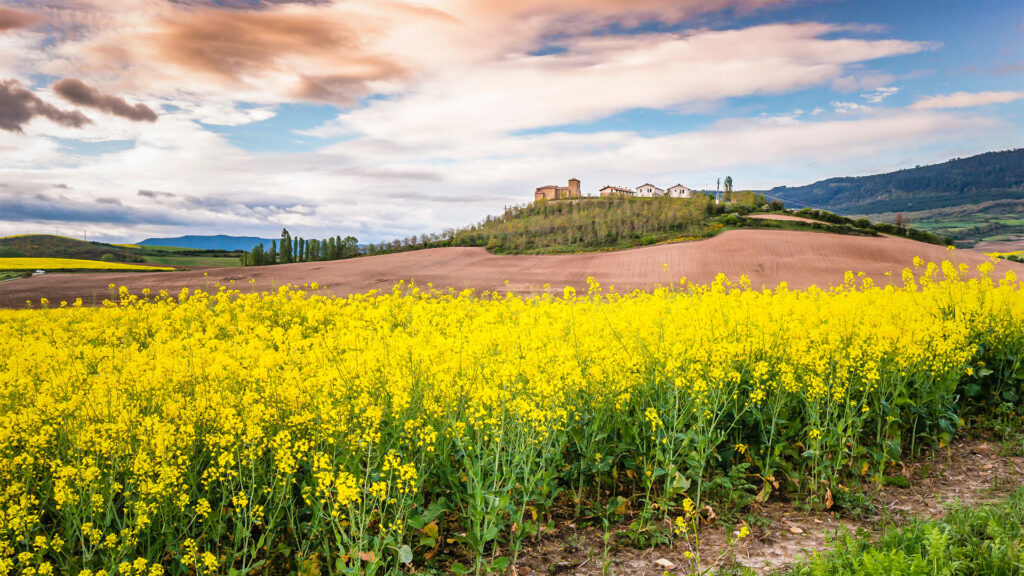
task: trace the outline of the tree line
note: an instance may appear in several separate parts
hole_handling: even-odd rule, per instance
[[[369,245],[366,254],[398,252],[436,247],[467,246],[485,247],[493,253],[539,253],[618,248],[653,243],[671,236],[702,236],[706,219],[721,211],[708,196],[701,194],[689,199],[658,197],[651,198],[619,197],[585,198],[553,201],[543,201],[507,207],[501,216],[489,216],[481,222],[459,229],[448,229],[438,234],[428,234]]]
[[[258,266],[291,263],[336,260],[356,257],[360,255],[360,251],[357,238],[350,236],[343,237],[339,236],[322,239],[306,239],[301,237],[293,238],[287,230],[283,228],[280,243],[276,240],[272,240],[270,250],[265,249],[262,243],[258,244],[249,252],[243,254],[243,266]]]

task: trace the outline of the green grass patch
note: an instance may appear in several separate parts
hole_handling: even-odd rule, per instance
[[[943,520],[914,519],[904,526],[886,528],[877,539],[864,532],[856,534],[844,532],[836,539],[834,551],[816,554],[792,567],[789,573],[795,576],[891,575],[896,576],[967,575],[1018,575],[1024,572],[1024,490],[1018,490],[1002,503],[983,506],[959,505],[950,509]]]
[[[143,257],[147,263],[167,266],[209,268],[236,267],[241,265],[240,258],[233,256],[155,256],[147,255]]]

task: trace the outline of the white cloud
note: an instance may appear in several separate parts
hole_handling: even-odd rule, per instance
[[[217,230],[235,233],[274,234],[283,226],[308,237],[350,232],[366,242],[472,223],[506,204],[528,201],[531,190],[541,182],[561,182],[572,176],[582,178],[587,193],[606,183],[637,185],[641,180],[713,187],[715,177],[730,174],[745,188],[800,183],[815,178],[847,173],[852,164],[877,165],[889,154],[934,141],[943,134],[990,132],[992,121],[940,113],[897,110],[849,120],[802,121],[795,117],[783,123],[774,118],[739,118],[718,122],[705,129],[650,138],[630,132],[562,133],[500,137],[483,144],[455,143],[448,147],[374,147],[357,140],[334,145],[329,151],[303,154],[256,154],[243,152],[185,119],[171,119],[162,131],[142,135],[134,149],[68,162],[58,156],[51,165],[23,165],[0,168],[0,179],[13,185],[0,190],[0,205],[22,190],[45,190],[56,182],[72,186],[72,192],[47,191],[56,202],[85,210],[101,198],[117,198],[121,207],[108,209],[108,222],[82,225],[122,240],[137,240],[145,236]],[[38,207],[39,216],[28,228],[51,229],[55,222],[45,220],[46,206]],[[138,195],[139,188],[175,194],[156,200]],[[26,231],[26,224],[0,223],[0,231]]]
[[[946,109],[964,108],[1011,102],[1024,98],[1024,92],[1006,91],[972,92],[958,92],[946,95],[940,95],[922,98],[914,103],[911,108],[919,110]]]
[[[858,112],[864,112],[872,109],[870,106],[864,105],[856,102],[842,101],[832,101],[830,104],[837,113],[842,114],[848,114]]]
[[[860,95],[870,103],[875,104],[880,103],[887,98],[899,92],[900,88],[895,86],[884,86],[876,89],[872,92]]]
[[[727,31],[702,30],[688,35],[659,34],[573,38],[564,42],[565,53],[540,56],[518,55],[466,69],[458,68],[425,80],[407,94],[343,113],[336,121],[305,133],[317,136],[355,135],[406,144],[457,139],[478,139],[511,132],[590,121],[635,108],[663,109],[759,93],[783,93],[825,83],[840,75],[847,64],[924,50],[924,44],[895,40],[824,39],[834,28],[827,24],[803,23],[770,25]]]
[[[729,99],[826,87],[863,95],[867,103],[880,103],[894,92],[893,77],[862,68],[872,60],[930,50],[935,44],[892,39],[847,37],[881,30],[819,23],[775,24],[728,30],[692,30],[686,33],[591,34],[614,23],[627,27],[654,19],[669,23],[721,8],[754,9],[775,0],[437,0],[421,5],[367,0],[269,4],[261,12],[211,9],[213,2],[181,4],[159,0],[47,0],[62,7],[48,12],[53,29],[75,32],[59,38],[30,30],[0,36],[0,73],[17,78],[75,75],[106,92],[147,104],[161,115],[154,125],[109,118],[78,130],[33,120],[23,136],[0,132],[0,232],[47,230],[72,218],[118,241],[178,233],[276,234],[282,225],[305,237],[352,233],[365,242],[465,225],[512,203],[527,201],[535,185],[579,176],[590,193],[603,183],[635,185],[644,180],[713,188],[715,178],[730,173],[745,188],[797,183],[847,172],[851,166],[888,165],[894,153],[927,145],[954,132],[960,138],[991,131],[991,120],[954,113],[879,109],[855,102],[833,102],[834,113],[800,102],[802,109],[760,118],[756,109],[700,129],[652,137],[627,130],[578,133],[580,125],[634,109],[654,109],[666,114],[720,111]],[[349,107],[333,121],[306,134],[345,138],[314,153],[247,153],[198,123],[234,126],[270,119],[277,104],[323,99]],[[132,148],[93,156],[69,155],[54,138],[88,141],[131,140]],[[368,92],[383,96],[363,104],[351,100]],[[17,222],[1,220],[16,207],[25,218]],[[295,37],[303,29],[325,43]],[[562,51],[536,56],[555,42]],[[32,90],[51,99],[49,88],[39,85]]]

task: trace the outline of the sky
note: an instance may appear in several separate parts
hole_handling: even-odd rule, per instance
[[[738,190],[807,184],[827,177],[872,174],[1024,145],[1024,3],[1012,0],[378,0],[0,0],[0,234],[51,233],[121,242],[184,234],[279,235],[281,228],[308,238],[349,234],[369,243],[464,226],[531,199],[535,187],[579,178],[586,195],[605,185],[715,188],[716,179],[731,175]]]

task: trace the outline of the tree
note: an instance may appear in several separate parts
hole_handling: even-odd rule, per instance
[[[272,245],[267,257],[267,263],[272,265],[277,263],[278,255],[277,244],[276,240],[272,240]]]
[[[288,263],[292,261],[292,253],[291,238],[287,229],[282,229],[281,235],[280,254],[280,261],[283,263]]]
[[[351,258],[359,255],[359,247],[357,238],[351,236],[347,236],[341,241],[342,251],[342,258]]]
[[[248,260],[247,265],[254,266],[260,266],[264,265],[265,261],[265,257],[263,245],[264,244],[260,243],[255,245]]]

